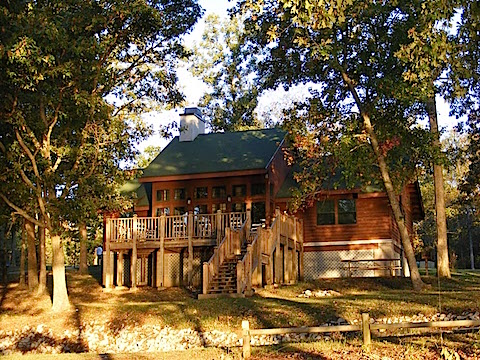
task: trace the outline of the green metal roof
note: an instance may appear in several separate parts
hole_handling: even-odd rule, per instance
[[[299,184],[294,178],[294,174],[301,171],[300,166],[294,165],[290,170],[283,183],[281,187],[275,196],[277,198],[291,198],[293,195],[293,189],[299,188]],[[331,190],[345,190],[349,189],[346,183],[343,175],[341,170],[338,169],[322,182],[321,188],[326,191]],[[375,184],[371,185],[363,186],[360,180],[359,180],[354,187],[354,188],[366,193],[377,192],[383,192],[384,190],[381,184]]]
[[[269,129],[219,133],[200,134],[194,141],[180,142],[179,137],[175,137],[169,144],[150,164],[144,171],[142,178],[178,175],[237,171],[242,170],[265,169],[285,136],[285,132],[277,128]]]

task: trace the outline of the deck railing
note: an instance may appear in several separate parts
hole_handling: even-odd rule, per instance
[[[185,239],[189,237],[201,239],[215,239],[219,242],[224,236],[226,228],[239,229],[245,222],[246,218],[246,213],[241,212],[227,213],[219,213],[213,214],[195,214],[173,215],[164,216],[164,232],[160,230],[161,222],[161,217],[140,217],[107,219],[107,225],[109,228],[109,241],[114,243],[121,242],[131,242],[135,238],[138,242],[147,241],[159,241],[162,233],[165,241],[169,241]],[[189,221],[193,222],[193,225],[189,227]]]

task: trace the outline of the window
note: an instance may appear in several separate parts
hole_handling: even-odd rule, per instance
[[[246,196],[246,185],[234,185],[233,188],[233,196],[235,197],[239,197]]]
[[[170,200],[169,199],[169,190],[163,189],[161,190],[157,190],[156,195],[156,199],[158,202],[162,202]]]
[[[232,212],[245,212],[246,210],[246,204],[244,203],[233,203],[232,206]]]
[[[221,212],[226,212],[227,208],[226,203],[223,203],[219,204],[212,204],[212,213],[216,213],[219,210],[223,211]]]
[[[174,200],[184,200],[185,198],[185,189],[183,188],[178,188],[174,190]]]
[[[317,225],[332,225],[337,224],[341,225],[346,224],[356,224],[356,204],[355,199],[339,199],[337,200],[325,200],[317,202]]]
[[[261,183],[256,183],[258,184],[252,184],[251,189],[251,194],[252,196],[257,195],[264,195],[266,192],[266,188],[265,184]]]
[[[170,213],[170,208],[166,207],[168,208],[157,208],[156,211],[156,216],[158,217],[162,215],[169,215]]]
[[[317,225],[331,225],[335,224],[335,205],[334,200],[325,200],[321,201],[317,201]]]
[[[212,198],[215,198],[222,199],[226,198],[226,187],[224,186],[217,186],[212,188]]]
[[[195,190],[194,195],[196,199],[208,198],[208,188],[206,187],[196,187]]]
[[[174,210],[174,215],[182,215],[186,213],[186,211],[185,207],[175,207]]]
[[[251,213],[252,219],[252,224],[257,224],[264,223],[266,214],[265,207],[265,202],[253,202],[252,205]]]
[[[196,205],[194,209],[194,213],[197,214],[206,214],[208,212],[206,203],[202,205]]]
[[[338,224],[356,224],[356,206],[355,199],[341,199],[337,201],[338,207]]]

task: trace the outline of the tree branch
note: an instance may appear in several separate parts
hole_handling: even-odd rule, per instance
[[[29,215],[26,211],[22,209],[9,200],[3,193],[0,193],[0,198],[9,206],[16,211],[16,213],[20,215],[29,221],[40,227],[45,227],[45,224],[43,224],[33,217]]]

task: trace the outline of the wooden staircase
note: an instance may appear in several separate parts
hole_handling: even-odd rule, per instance
[[[253,295],[253,286],[261,286],[264,280],[267,285],[281,282],[283,277],[285,282],[290,283],[290,278],[295,282],[294,270],[296,266],[296,250],[303,251],[302,244],[297,245],[297,240],[301,239],[300,232],[301,226],[294,217],[283,214],[277,209],[276,216],[270,228],[251,227],[249,215],[240,229],[231,230],[227,228],[222,242],[214,249],[214,253],[208,262],[203,262],[203,278],[202,293],[198,295],[198,299],[203,299],[219,297],[244,297]],[[265,266],[265,279],[263,280],[263,270],[261,266]],[[275,267],[278,271],[274,271],[274,261]],[[285,272],[284,277],[281,272]]]

